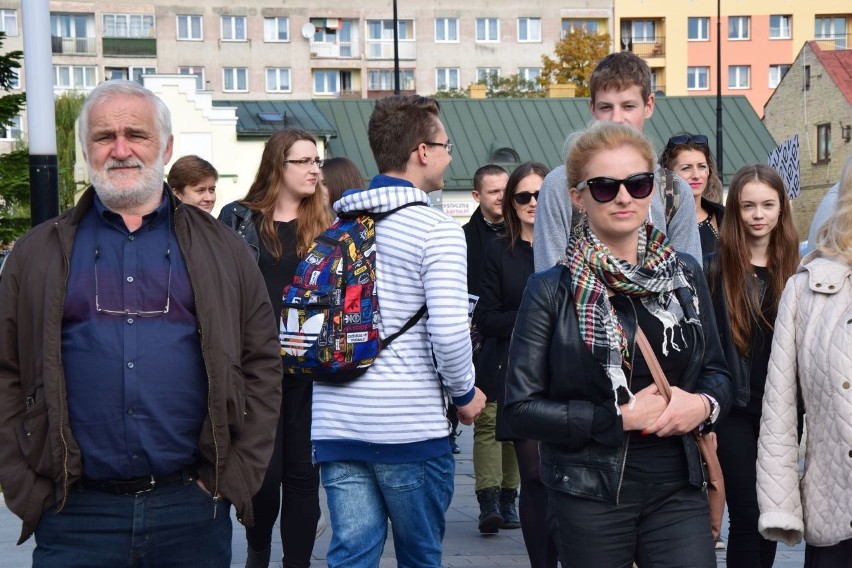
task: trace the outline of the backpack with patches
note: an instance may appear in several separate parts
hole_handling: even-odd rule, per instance
[[[293,283],[284,289],[279,336],[284,372],[311,380],[336,383],[352,381],[362,375],[375,360],[381,350],[418,322],[427,311],[424,304],[399,331],[385,338],[379,336],[380,314],[376,283],[375,222],[405,207],[426,204],[422,202],[413,202],[387,212],[377,213],[357,212],[341,216],[312,242],[305,258],[297,266]]]

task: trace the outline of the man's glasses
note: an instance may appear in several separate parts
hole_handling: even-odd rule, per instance
[[[666,148],[667,150],[679,145],[683,145],[691,143],[696,145],[708,147],[709,142],[707,136],[699,134],[693,135],[686,134],[688,135],[680,135],[672,136],[668,141]]]
[[[320,168],[322,168],[324,164],[324,160],[320,159],[308,158],[303,158],[299,159],[285,159],[284,162],[286,163],[297,164],[303,166],[308,166],[315,165]]]
[[[529,203],[533,198],[538,201],[540,191],[531,192],[527,191],[519,192],[513,195],[513,201],[519,205],[525,205]]]
[[[444,143],[427,141],[422,143],[428,146],[443,146],[446,150],[449,155],[452,155],[453,147],[454,149],[454,144],[450,142]]]
[[[168,279],[165,306],[162,310],[149,311],[124,309],[122,310],[113,310],[100,307],[99,299],[99,286],[98,269],[99,249],[96,245],[95,252],[94,272],[95,286],[95,306],[97,312],[105,315],[125,317],[125,316],[146,317],[155,317],[167,314],[170,308],[170,293],[172,270],[172,263],[170,255],[170,249],[167,249],[166,253],[169,263]]]
[[[601,203],[606,203],[612,201],[616,197],[620,190],[621,185],[624,185],[630,196],[636,199],[642,199],[648,197],[654,189],[654,173],[640,173],[634,174],[624,179],[617,179],[606,177],[597,177],[586,180],[577,184],[576,189],[581,190],[588,187],[591,195],[595,200]]]

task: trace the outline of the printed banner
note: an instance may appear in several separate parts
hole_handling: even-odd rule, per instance
[[[798,135],[795,135],[781,144],[770,153],[768,159],[768,164],[775,169],[782,179],[785,185],[789,198],[794,199],[798,197],[800,193],[800,156]]]

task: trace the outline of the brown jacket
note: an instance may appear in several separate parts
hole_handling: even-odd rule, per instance
[[[282,373],[277,337],[264,280],[244,241],[203,210],[173,203],[176,235],[187,268],[195,300],[199,337],[208,377],[208,412],[198,444],[201,461],[198,474],[208,488],[234,503],[239,520],[248,527],[254,524],[251,498],[258,489],[270,460],[280,405]],[[19,543],[27,540],[37,526],[42,513],[53,506],[62,511],[68,490],[82,475],[81,454],[68,420],[65,380],[61,359],[61,333],[65,288],[76,230],[81,217],[93,206],[93,188],[89,188],[75,208],[38,226],[18,241],[0,276],[0,481],[8,507],[24,521]]]

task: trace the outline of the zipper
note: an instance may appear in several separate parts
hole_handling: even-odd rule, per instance
[[[624,474],[626,467],[627,452],[629,447],[630,434],[626,432],[625,437],[624,449],[622,459],[616,496],[616,505],[618,505],[620,501],[620,493],[623,482]],[[632,389],[632,376],[634,365],[634,360],[636,345],[636,332],[634,332],[632,344],[629,354],[630,360],[630,369],[628,379],[628,388]],[[635,329],[638,330],[638,316],[632,299],[628,297],[634,315]]]
[[[61,512],[67,501],[69,485],[69,477],[68,454],[69,456],[68,442],[65,436],[65,407],[62,403],[58,405],[60,414],[59,419],[59,432],[63,453],[63,493],[61,501],[57,508],[57,512]],[[68,281],[70,273],[70,259],[67,251],[64,246],[62,232],[59,223],[55,222],[54,224],[57,231],[65,265],[65,272],[64,285],[61,291],[63,309],[64,311],[64,302],[67,291]],[[65,386],[64,381],[59,381],[58,387],[64,392],[60,392],[60,400],[67,400],[64,390]],[[61,366],[61,348],[59,357]]]

